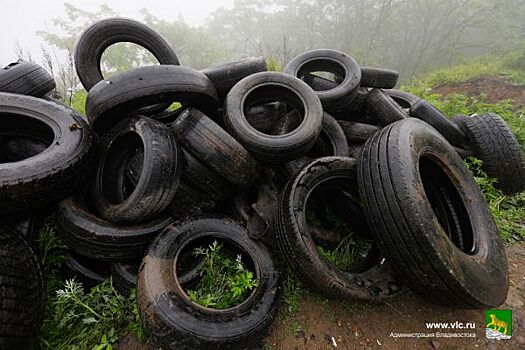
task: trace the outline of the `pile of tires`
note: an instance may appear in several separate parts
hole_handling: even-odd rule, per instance
[[[256,348],[267,333],[279,309],[281,293],[280,273],[287,265],[309,287],[335,297],[377,301],[394,295],[406,286],[439,304],[465,308],[496,307],[505,301],[508,284],[506,256],[494,220],[480,190],[461,158],[474,156],[482,160],[484,169],[504,193],[513,194],[525,190],[525,160],[519,144],[504,120],[493,114],[448,118],[428,102],[394,88],[399,77],[396,71],[359,66],[350,55],[332,50],[312,50],[290,60],[283,73],[268,71],[264,58],[248,58],[198,71],[180,65],[174,50],[162,36],[149,27],[129,19],[114,18],[96,22],[82,33],[75,50],[75,66],[81,83],[87,91],[86,118],[45,95],[55,87],[52,79],[39,66],[21,61],[0,70],[0,213],[5,227],[0,229],[4,243],[0,249],[0,290],[3,302],[0,311],[0,347],[24,348],[27,334],[36,334],[43,304],[42,273],[22,235],[34,236],[43,212],[57,211],[58,230],[70,249],[66,273],[81,280],[87,289],[111,276],[115,287],[126,296],[136,289],[138,306],[144,326],[154,340],[167,349]],[[256,287],[243,303],[221,311],[191,302],[184,287],[202,277],[198,264],[186,264],[188,248],[219,241],[244,260],[257,277]],[[150,51],[161,65],[136,68],[104,78],[99,67],[102,54],[108,46],[123,41],[137,43]],[[358,249],[360,258],[344,268],[323,256],[323,249],[338,249],[344,239]]]

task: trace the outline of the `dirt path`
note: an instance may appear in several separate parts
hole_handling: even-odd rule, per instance
[[[314,293],[308,293],[300,300],[300,308],[296,315],[276,322],[271,335],[267,340],[267,348],[279,350],[320,349],[475,349],[525,349],[525,243],[517,243],[507,247],[510,272],[510,292],[506,304],[500,308],[513,310],[513,336],[511,340],[503,341],[488,341],[485,337],[485,310],[456,310],[434,305],[408,291],[383,303],[375,305],[357,302],[353,303],[343,303],[337,300],[328,300]],[[435,338],[421,339],[395,338],[390,336],[391,332],[398,333],[415,333],[450,332],[443,329],[431,331],[426,328],[425,322],[475,322],[476,338]],[[470,330],[457,331],[465,334]]]
[[[509,99],[513,101],[513,105],[517,108],[525,107],[525,86],[519,86],[511,84],[503,78],[498,76],[483,76],[471,79],[464,82],[448,83],[436,86],[431,90],[445,97],[450,94],[457,93],[463,94],[472,97],[477,97],[483,94],[486,96],[486,102],[493,103]]]

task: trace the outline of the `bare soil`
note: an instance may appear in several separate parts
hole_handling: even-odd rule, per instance
[[[457,93],[464,94],[471,97],[478,97],[482,94],[486,96],[486,102],[491,103],[495,103],[501,101],[510,99],[516,108],[520,108],[525,107],[525,86],[521,86],[515,85],[498,76],[483,76],[475,78],[462,82],[458,82],[442,84],[432,88],[433,91],[445,97],[451,94]]]

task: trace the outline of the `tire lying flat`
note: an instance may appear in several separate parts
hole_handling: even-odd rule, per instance
[[[359,162],[359,187],[365,210],[365,214],[383,254],[404,281],[411,287],[431,300],[441,304],[464,308],[479,308],[502,305],[507,295],[508,279],[505,251],[490,211],[478,186],[458,155],[445,139],[434,129],[413,117],[390,125],[379,132],[367,142]]]
[[[0,69],[0,92],[4,92],[24,95],[37,97],[41,97],[56,88],[56,84],[54,78],[42,67],[32,62],[18,61]]]

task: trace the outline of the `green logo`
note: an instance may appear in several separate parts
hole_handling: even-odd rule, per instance
[[[510,339],[512,335],[512,310],[487,310],[485,313],[485,321],[486,337],[489,339],[496,339],[500,340],[505,339]]]

